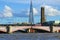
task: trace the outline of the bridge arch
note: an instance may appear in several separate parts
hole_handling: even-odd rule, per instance
[[[17,30],[15,31],[11,32],[13,33],[28,33],[26,31],[22,30]]]
[[[34,29],[36,33],[49,33],[50,31],[42,29]]]
[[[50,31],[42,29],[38,29],[34,28],[32,29],[36,32],[34,33],[50,33]],[[28,28],[24,30],[26,31],[26,32],[30,29]]]
[[[2,31],[0,29],[0,34],[3,33],[4,33],[4,34],[8,32]]]

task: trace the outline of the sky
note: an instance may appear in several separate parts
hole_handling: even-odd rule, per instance
[[[11,23],[15,23],[20,22],[18,23],[27,22],[29,21],[29,16],[30,6],[30,2],[31,0],[0,0],[0,24],[6,24]],[[52,21],[59,20],[60,22],[60,0],[48,0],[50,1],[46,0],[32,0],[33,3],[33,9],[34,19],[34,23],[39,23],[40,22],[41,8],[42,6],[45,7],[45,13],[46,21]]]

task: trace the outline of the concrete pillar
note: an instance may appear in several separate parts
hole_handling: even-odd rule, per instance
[[[50,25],[50,32],[53,33],[53,27],[54,26]]]
[[[34,29],[30,28],[28,29],[28,33],[34,33],[36,31]]]
[[[7,29],[7,33],[9,33],[10,35],[11,31],[11,26],[7,26],[6,29]]]

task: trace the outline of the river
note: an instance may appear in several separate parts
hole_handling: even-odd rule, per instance
[[[60,40],[60,33],[14,33],[12,34],[0,34],[0,40]]]

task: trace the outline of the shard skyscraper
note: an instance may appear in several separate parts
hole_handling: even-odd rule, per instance
[[[30,24],[34,24],[34,20],[33,13],[33,9],[32,0],[30,3],[30,9],[29,18],[29,22]]]

